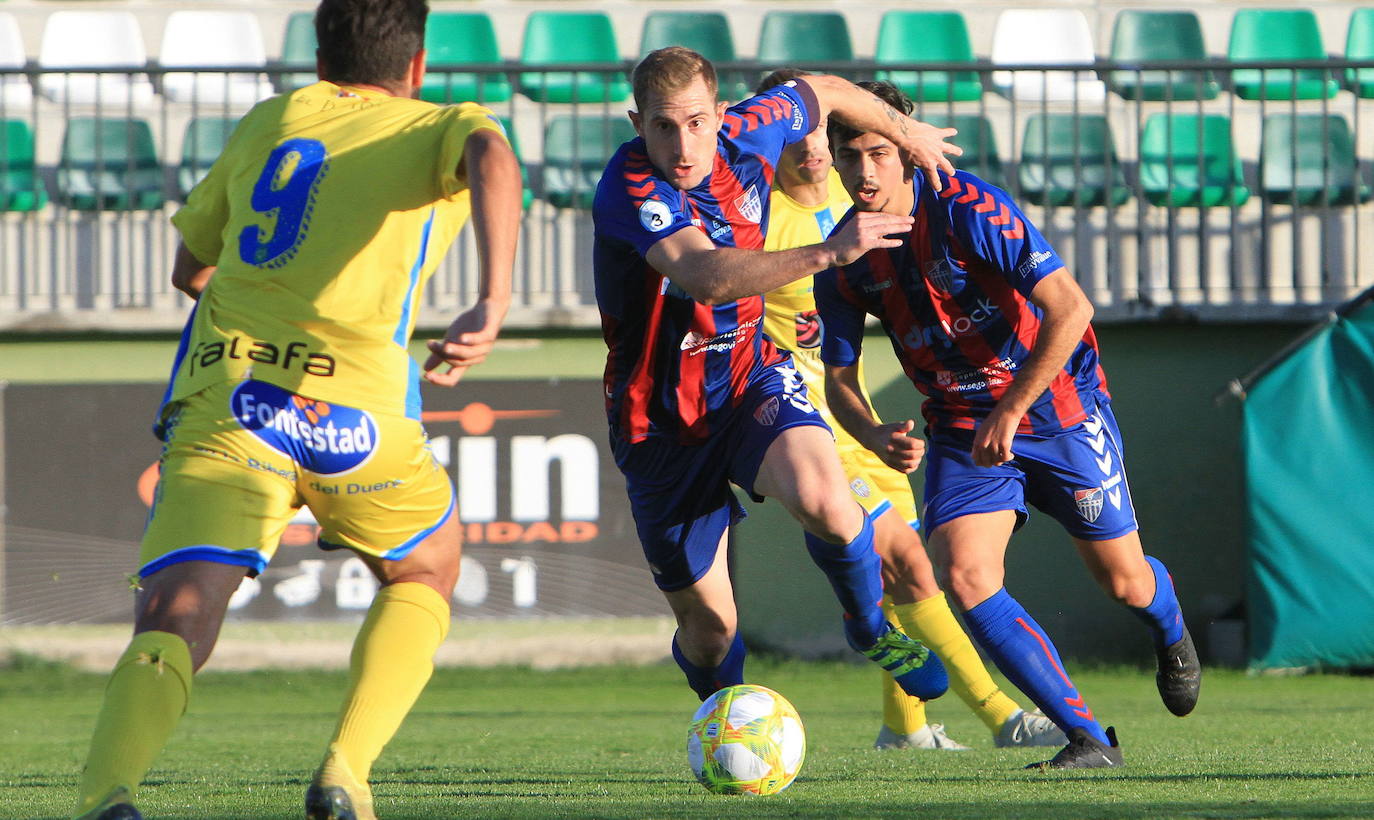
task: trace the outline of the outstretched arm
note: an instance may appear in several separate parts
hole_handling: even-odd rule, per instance
[[[443,339],[428,342],[430,354],[424,365],[426,381],[443,386],[454,386],[470,366],[483,362],[493,345],[510,304],[513,267],[521,214],[522,187],[518,163],[510,146],[500,135],[488,128],[473,131],[467,138],[458,174],[468,180],[472,209],[472,219],[479,261],[479,299],[475,305],[454,320]],[[450,366],[444,373],[438,369],[442,363]]]
[[[827,365],[825,369],[825,397],[831,412],[843,428],[860,443],[880,457],[889,467],[903,473],[911,473],[918,467],[925,451],[925,442],[920,438],[909,435],[916,426],[913,419],[895,423],[879,423],[871,407],[864,398],[859,380],[859,368],[856,364],[845,366]]]
[[[950,176],[956,171],[946,154],[957,156],[963,154],[962,149],[946,141],[958,132],[952,128],[938,128],[919,121],[896,110],[872,93],[840,77],[829,75],[808,75],[796,80],[811,86],[821,110],[819,115],[831,117],[861,132],[875,132],[890,140],[901,150],[908,165],[919,167],[925,172],[928,183],[938,192],[942,186],[938,172],[943,171]]]

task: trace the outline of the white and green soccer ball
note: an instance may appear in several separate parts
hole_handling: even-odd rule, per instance
[[[782,791],[793,782],[805,758],[805,736],[803,726],[795,709],[781,694],[762,686],[743,684],[720,689],[704,701],[693,717],[688,731],[687,744],[689,763],[699,782],[713,793],[769,795]]]

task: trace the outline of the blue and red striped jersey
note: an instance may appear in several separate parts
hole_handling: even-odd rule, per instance
[[[713,169],[699,185],[684,192],[674,188],[651,166],[642,137],[626,142],[612,157],[598,185],[593,207],[595,287],[608,354],[604,378],[606,407],[613,437],[632,443],[654,436],[671,436],[686,444],[701,442],[720,428],[759,370],[787,360],[762,334],[763,300],[760,295],[713,307],[697,302],[646,262],[645,255],[654,244],[681,229],[702,230],[717,246],[761,250],[768,223],[769,194],[776,164],[783,149],[809,133],[817,119],[815,96],[804,82],[781,85],[729,108],[723,117]]]
[[[947,178],[942,192],[931,191],[918,170],[915,180],[914,226],[899,248],[872,250],[855,263],[817,275],[814,289],[823,325],[822,359],[830,365],[847,366],[858,360],[866,314],[879,318],[908,377],[927,398],[921,411],[931,427],[974,429],[1006,391],[1035,344],[1043,313],[1028,298],[1040,280],[1065,264],[1005,192],[962,170]],[[1083,422],[1106,387],[1094,332],[1090,326],[1059,374],[1022,419],[1019,434],[1051,434]],[[855,216],[852,209],[841,224]]]

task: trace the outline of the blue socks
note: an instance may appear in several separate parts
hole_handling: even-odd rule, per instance
[[[965,621],[971,634],[991,657],[1000,671],[1062,729],[1081,728],[1103,743],[1109,743],[1105,733],[1065,671],[1053,643],[1021,605],[1003,588],[986,600],[965,612]]]
[[[695,665],[684,656],[680,648],[675,634],[672,643],[672,656],[685,674],[691,687],[703,701],[719,689],[743,683],[744,664],[747,652],[741,635],[737,633],[726,655],[716,668],[706,668]]]
[[[874,549],[874,531],[870,517],[864,512],[862,529],[851,542],[844,544],[833,544],[806,532],[805,543],[814,562],[826,575],[845,613],[845,629],[851,644],[858,648],[870,648],[882,637],[889,627],[881,606],[883,587],[881,576],[881,561]]]
[[[1164,565],[1157,559],[1148,555],[1144,558],[1150,565],[1155,576],[1156,588],[1153,600],[1144,608],[1128,607],[1133,613],[1150,627],[1155,646],[1161,649],[1177,642],[1182,639],[1184,627],[1183,619],[1172,581]]]

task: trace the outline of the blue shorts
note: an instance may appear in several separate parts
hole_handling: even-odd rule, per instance
[[[631,508],[645,556],[659,589],[670,591],[686,588],[701,578],[712,566],[722,537],[728,527],[747,515],[728,484],[733,483],[744,489],[756,501],[762,501],[752,487],[768,447],[786,429],[807,424],[828,428],[807,397],[805,388],[789,364],[766,369],[747,389],[744,397],[722,429],[701,444],[685,445],[664,437],[653,437],[635,444],[612,440],[616,461],[626,479]]]
[[[1109,403],[1101,397],[1095,413],[1082,423],[1054,436],[1016,435],[1013,445],[1013,460],[997,467],[974,466],[970,452],[975,432],[966,430],[942,430],[930,432],[926,467],[924,523],[927,535],[942,524],[964,515],[1009,510],[1018,513],[1018,529],[1029,517],[1027,502],[1056,519],[1072,537],[1087,540],[1106,540],[1127,534],[1138,529],[1125,471],[1120,434]]]

